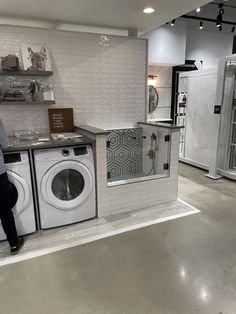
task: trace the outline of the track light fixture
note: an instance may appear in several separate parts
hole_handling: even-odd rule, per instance
[[[172,28],[175,24],[175,19],[173,19],[171,23]]]
[[[224,11],[223,7],[223,3],[220,3],[219,6],[219,14],[217,15],[216,22],[216,27],[222,27],[223,17]]]
[[[226,26],[223,31],[227,31],[228,30],[229,32],[236,33],[235,28],[236,30],[236,25],[235,21],[231,21],[223,19],[224,10],[223,8],[223,4],[220,4],[219,7],[220,9],[219,14],[217,17],[217,19],[204,17],[197,16],[196,14],[194,15],[184,15],[180,18],[187,19],[198,21],[199,24],[196,24],[196,27],[201,30],[206,28],[207,23],[212,23],[216,24],[216,25],[220,32],[221,31],[223,30],[223,25],[227,25]]]
[[[216,27],[218,27],[222,26],[223,17],[220,13],[217,17],[216,22]]]

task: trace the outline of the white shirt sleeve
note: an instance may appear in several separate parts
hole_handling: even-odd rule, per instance
[[[0,120],[0,147],[3,149],[7,148],[7,138],[4,126],[1,119]]]

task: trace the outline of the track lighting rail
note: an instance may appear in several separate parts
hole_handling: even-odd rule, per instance
[[[216,23],[217,21],[217,19],[208,18],[196,16],[188,15],[184,15],[182,16],[181,17],[181,18],[188,19],[203,21]],[[235,22],[227,21],[223,20],[222,23],[223,24],[234,26],[236,26],[236,23]]]

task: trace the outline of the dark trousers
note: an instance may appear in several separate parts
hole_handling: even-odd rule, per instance
[[[11,247],[17,245],[18,241],[17,233],[15,223],[14,217],[12,212],[10,204],[9,191],[9,183],[7,175],[7,173],[3,173],[5,174],[0,175],[0,218],[2,225],[4,231],[7,237],[7,239]]]

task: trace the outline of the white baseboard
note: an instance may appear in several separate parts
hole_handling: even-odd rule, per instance
[[[187,164],[200,168],[204,170],[209,171],[209,166],[206,165],[196,161],[189,159],[188,159],[184,157],[179,157],[179,161],[180,161]]]
[[[232,180],[236,180],[236,171],[227,171],[218,169],[218,171],[217,171],[219,174]]]

